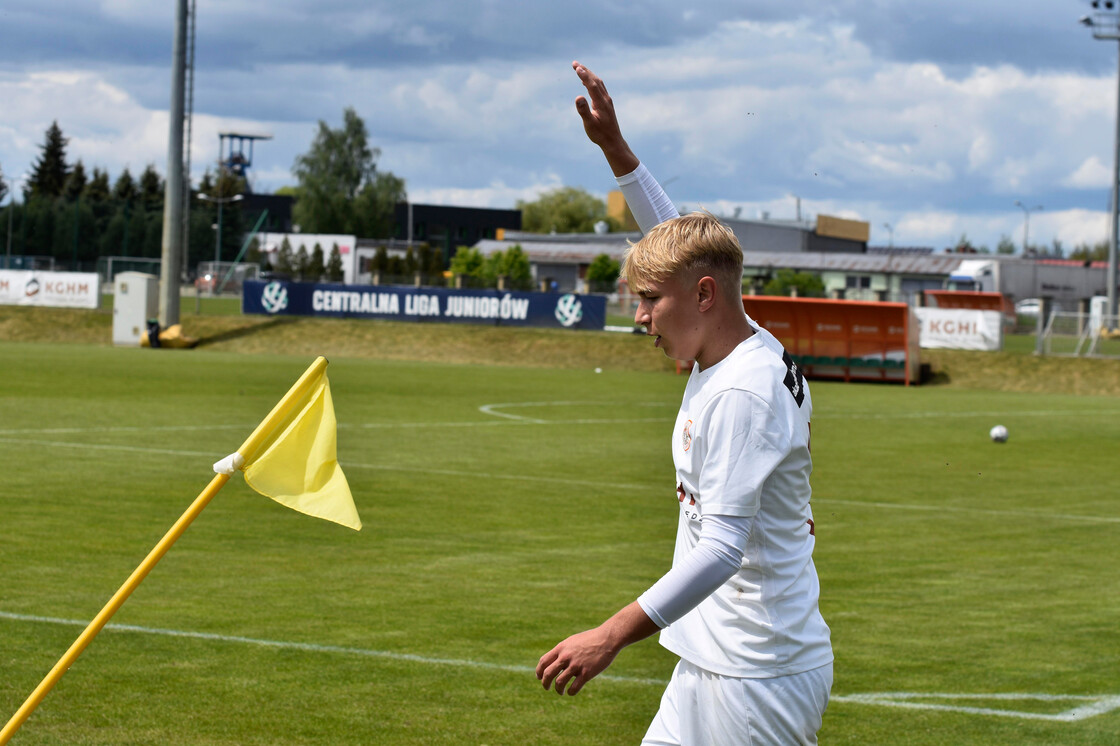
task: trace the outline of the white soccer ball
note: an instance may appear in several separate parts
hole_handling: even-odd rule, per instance
[[[1007,428],[1002,425],[997,425],[992,427],[989,434],[992,441],[998,443],[1003,443],[1007,441],[1009,436]]]

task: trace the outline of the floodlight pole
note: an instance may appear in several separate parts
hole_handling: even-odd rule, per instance
[[[168,169],[165,190],[159,297],[159,324],[164,328],[179,323],[180,311],[180,267],[183,248],[183,234],[182,227],[184,178],[183,173],[184,94],[188,0],[177,0],[173,44],[172,87],[169,114]]]
[[[244,198],[244,194],[237,194],[230,197],[224,197],[211,196],[199,193],[199,198],[205,201],[215,202],[217,205],[217,218],[215,250],[213,273],[216,278],[219,273],[220,256],[221,246],[223,204],[239,201]]]
[[[1108,316],[1115,320],[1117,313],[1117,273],[1118,231],[1120,231],[1120,44],[1118,44],[1117,109],[1114,143],[1114,164],[1111,188],[1110,227],[1107,280]],[[1091,4],[1094,12],[1092,16],[1083,16],[1079,21],[1091,29],[1095,39],[1120,42],[1120,10],[1116,9],[1113,0],[1094,0]],[[1102,4],[1106,11],[1100,11]]]

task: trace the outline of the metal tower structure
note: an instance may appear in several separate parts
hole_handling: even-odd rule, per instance
[[[219,178],[221,173],[227,171],[237,176],[244,178],[250,192],[252,191],[247,172],[252,164],[254,142],[260,140],[271,140],[273,135],[235,133],[231,132],[219,132]]]

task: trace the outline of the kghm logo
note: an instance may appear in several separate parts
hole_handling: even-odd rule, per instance
[[[261,301],[263,308],[269,313],[277,313],[287,308],[288,304],[288,297],[286,289],[282,283],[274,281],[265,286],[262,292]]]
[[[565,327],[571,327],[580,322],[582,318],[582,305],[578,297],[573,294],[564,294],[558,301],[555,311],[555,318]]]

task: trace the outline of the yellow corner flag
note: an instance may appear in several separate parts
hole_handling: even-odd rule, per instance
[[[326,369],[327,359],[319,357],[309,368],[237,451],[213,465],[218,474],[232,475],[236,470],[243,470],[248,485],[261,494],[295,510],[358,530],[361,525],[348,484],[336,458],[336,422]]]
[[[0,746],[5,746],[58,681],[152,569],[237,470],[244,468],[246,481],[255,490],[295,510],[360,530],[361,524],[346,480],[336,459],[336,421],[326,373],[327,360],[319,356],[237,451],[214,465],[217,474],[87,627],[0,731]]]
[[[347,481],[337,461],[336,452],[336,421],[329,384],[324,367],[314,376],[301,400],[302,404],[263,447],[258,456],[243,467],[246,482],[252,489],[294,510],[360,530],[361,524]]]

